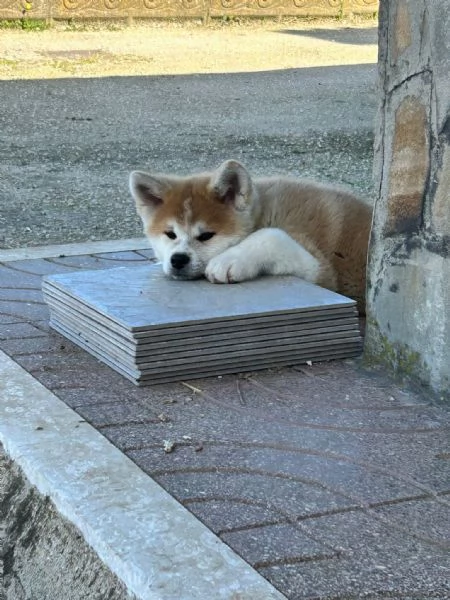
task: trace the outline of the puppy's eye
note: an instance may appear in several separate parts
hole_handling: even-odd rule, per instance
[[[165,234],[169,239],[174,240],[175,240],[177,236],[176,235],[173,231],[166,231]]]
[[[215,234],[215,232],[203,232],[203,233],[199,235],[196,239],[201,242],[205,242],[211,239]]]

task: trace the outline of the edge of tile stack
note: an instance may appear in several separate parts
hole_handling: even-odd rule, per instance
[[[356,356],[361,352],[362,344],[355,301],[294,277],[269,277],[234,285],[213,285],[205,280],[177,281],[166,278],[157,264],[101,270],[59,274],[45,277],[42,286],[44,297],[50,308],[50,324],[57,331],[138,385],[146,385],[263,369],[273,367]]]

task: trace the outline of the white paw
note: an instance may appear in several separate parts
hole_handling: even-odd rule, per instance
[[[210,260],[206,268],[205,275],[208,280],[213,283],[235,283],[244,281],[255,278],[258,274],[258,267],[254,264],[245,264],[242,253],[234,249],[230,249]]]

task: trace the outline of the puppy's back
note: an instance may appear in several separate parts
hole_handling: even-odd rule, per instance
[[[337,274],[338,291],[357,300],[359,308],[362,312],[365,302],[366,270],[367,254],[372,215],[372,207],[350,192],[340,188],[307,180],[283,178],[269,178],[256,181],[261,209],[259,227],[278,227],[285,230],[300,243],[304,237],[311,241],[332,264]]]

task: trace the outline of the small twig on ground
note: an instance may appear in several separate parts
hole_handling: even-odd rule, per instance
[[[180,382],[181,384],[188,388],[195,393],[202,395],[202,391],[200,389],[193,386],[185,382]]]
[[[243,396],[242,392],[239,378],[237,378],[236,381],[237,392],[239,397],[240,403],[243,406],[247,405],[246,404],[246,402]]]

